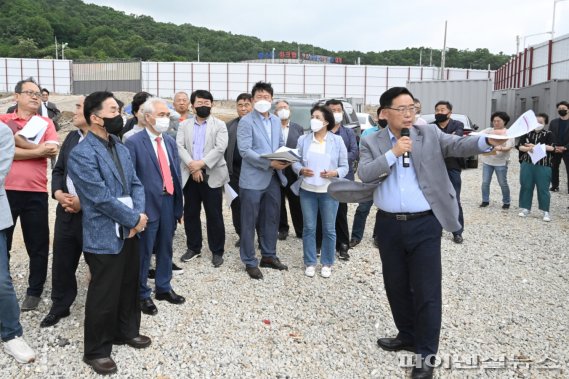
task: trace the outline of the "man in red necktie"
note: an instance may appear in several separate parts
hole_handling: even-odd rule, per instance
[[[149,219],[145,231],[141,233],[140,250],[140,299],[142,312],[149,315],[155,315],[158,311],[150,296],[151,290],[147,284],[147,276],[153,249],[156,253],[155,296],[157,300],[165,300],[173,304],[181,304],[185,302],[185,298],[175,293],[171,286],[173,238],[176,227],[176,222],[181,222],[183,210],[180,164],[176,143],[173,138],[165,133],[168,129],[170,112],[165,101],[159,98],[150,98],[141,107],[142,115],[145,119],[147,126],[145,130],[130,137],[125,143],[129,150],[138,176],[145,188],[146,204],[146,213]]]

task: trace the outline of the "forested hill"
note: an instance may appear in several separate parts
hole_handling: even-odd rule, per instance
[[[148,16],[128,15],[108,7],[86,4],[79,0],[0,0],[0,57],[55,58],[54,40],[67,43],[65,58],[79,60],[134,59],[158,61],[196,61],[198,57],[198,40],[200,48],[200,61],[219,62],[234,62],[257,59],[260,52],[270,52],[274,47],[277,52],[297,52],[342,58],[342,63],[353,64],[360,57],[360,64],[377,65],[419,65],[420,50],[423,49],[422,64],[429,65],[430,48],[411,48],[363,53],[358,51],[331,51],[310,45],[291,42],[263,41],[254,37],[213,30],[188,24],[179,25],[157,22]],[[509,60],[509,56],[502,54],[491,54],[487,49],[461,50],[450,48],[447,53],[446,66],[451,67],[479,69],[495,69]],[[432,49],[432,65],[440,65],[440,50]]]

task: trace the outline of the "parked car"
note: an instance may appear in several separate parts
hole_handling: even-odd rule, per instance
[[[372,117],[372,116],[367,113],[356,113],[357,116],[361,127],[362,132],[367,129],[373,127],[377,127],[377,123]]]
[[[272,111],[273,113],[275,104],[282,99],[286,100],[289,104],[291,112],[290,120],[302,126],[306,134],[310,131],[310,111],[313,106],[317,104],[324,104],[328,99],[320,99],[318,100],[302,98],[274,97]],[[361,134],[361,127],[356,113],[351,103],[350,103],[344,99],[339,98],[337,99],[342,101],[344,110],[344,115],[343,126],[353,129],[359,142]]]
[[[464,136],[468,136],[472,132],[478,130],[478,126],[472,122],[468,116],[461,114],[452,113],[451,118],[458,121],[462,122],[464,125]],[[465,158],[465,163],[466,168],[478,168],[478,155],[475,155]],[[433,124],[435,120],[435,114],[422,114],[421,116],[428,124]]]

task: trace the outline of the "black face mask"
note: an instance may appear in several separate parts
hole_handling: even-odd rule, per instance
[[[387,127],[388,123],[386,119],[378,119],[378,125],[382,128],[383,128]]]
[[[446,114],[442,114],[438,113],[436,114],[435,115],[435,121],[438,123],[446,121],[448,119],[448,115]]]
[[[123,126],[123,120],[121,115],[120,114],[116,116],[111,118],[109,118],[103,117],[104,123],[103,127],[105,128],[107,132],[114,135],[118,135],[118,133],[122,130]]]
[[[568,110],[564,109],[560,109],[562,110],[558,110],[558,114],[562,117],[564,117],[568,114]]]
[[[207,106],[202,106],[194,108],[198,117],[203,118],[208,118],[211,112],[211,107]]]

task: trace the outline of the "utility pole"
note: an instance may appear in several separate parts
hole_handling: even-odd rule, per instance
[[[62,54],[62,60],[66,59],[65,58],[64,54],[64,50],[68,45],[68,43],[63,43],[61,44]]]
[[[519,35],[516,35],[516,55],[520,54],[519,53],[520,37]],[[525,42],[524,43],[524,49],[525,47]],[[525,39],[523,40],[525,41]]]
[[[57,38],[55,35],[55,58],[57,61],[58,57],[58,47]]]
[[[420,50],[420,54],[419,65],[421,68],[422,64],[422,47]]]
[[[443,45],[443,49],[441,59],[441,63],[440,80],[443,80],[444,78],[444,72],[446,60],[446,49],[447,29],[447,22],[449,21],[445,21],[444,41]]]
[[[200,44],[198,39],[197,48],[197,60],[199,64],[200,61]]]

